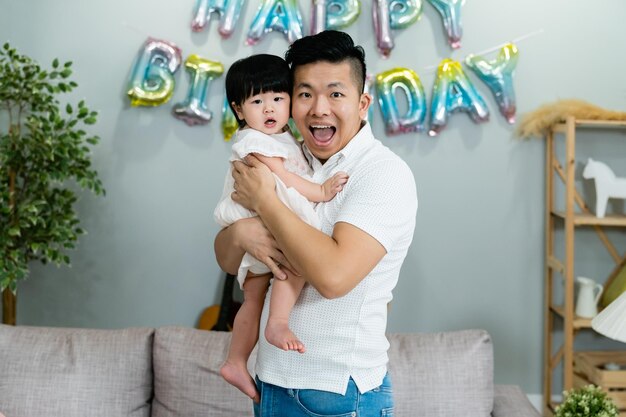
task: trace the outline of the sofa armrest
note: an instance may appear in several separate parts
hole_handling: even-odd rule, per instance
[[[494,385],[494,405],[492,415],[494,417],[541,417],[538,412],[530,402],[522,390],[517,385]]]

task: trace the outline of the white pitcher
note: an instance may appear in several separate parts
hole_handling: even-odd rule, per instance
[[[579,289],[575,307],[575,312],[577,316],[584,318],[593,318],[598,314],[597,305],[603,290],[603,286],[597,283],[593,280],[585,277],[577,277],[575,281],[579,284]],[[593,293],[597,290],[596,294]]]

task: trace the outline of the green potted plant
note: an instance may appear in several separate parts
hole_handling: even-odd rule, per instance
[[[70,79],[72,62],[61,64],[55,58],[51,69],[45,70],[36,62],[5,43],[0,50],[0,289],[2,293],[3,323],[15,325],[16,321],[15,309],[18,283],[27,277],[31,261],[51,262],[58,266],[71,263],[66,251],[73,248],[78,237],[82,233],[74,206],[77,196],[75,190],[88,189],[98,195],[103,194],[104,190],[96,171],[91,168],[90,145],[94,145],[100,140],[81,128],[96,123],[97,113],[88,109],[82,101],[74,106],[68,103],[62,105],[57,98],[61,94],[70,92],[78,85]]]
[[[619,417],[619,412],[616,406],[608,396],[606,392],[602,391],[601,388],[594,385],[588,385],[582,388],[574,389],[564,392],[564,402],[556,408],[555,417]]]

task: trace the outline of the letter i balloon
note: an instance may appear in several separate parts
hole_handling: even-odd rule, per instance
[[[185,122],[190,126],[202,124],[207,124],[213,116],[207,107],[207,97],[210,81],[219,76],[223,73],[224,69],[221,63],[212,61],[202,58],[197,55],[192,55],[187,58],[185,65],[186,69],[190,76],[190,85],[187,98],[184,102],[176,104],[171,111],[174,117]]]
[[[466,64],[489,88],[492,92],[502,115],[511,124],[515,123],[516,103],[513,82],[513,74],[517,64],[519,52],[516,46],[509,43],[501,48],[495,60],[491,61],[487,61],[480,56],[470,55],[466,58]]]
[[[339,30],[346,28],[356,21],[359,16],[361,8],[360,0],[312,0],[311,21],[311,34],[316,34],[328,29]]]
[[[131,101],[131,106],[158,106],[168,101],[174,92],[175,85],[174,74],[180,66],[182,61],[181,50],[173,43],[152,38],[148,38],[140,50],[131,72],[127,93]]]
[[[438,68],[433,89],[431,107],[429,135],[434,136],[444,129],[447,124],[449,114],[460,110],[468,113],[474,122],[478,123],[488,121],[489,117],[489,111],[484,100],[478,92],[465,73],[459,63],[450,59],[445,59],[440,64]]]
[[[256,15],[253,20],[246,39],[246,45],[252,45],[257,44],[263,37],[267,33],[274,31],[282,32],[286,37],[290,44],[296,40],[302,38],[303,34],[301,13],[298,8],[297,0],[262,0]]]

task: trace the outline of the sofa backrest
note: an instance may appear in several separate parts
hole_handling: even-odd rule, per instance
[[[114,416],[149,417],[152,392],[152,350],[154,329],[140,328],[117,330],[99,330],[12,326],[0,325],[0,412],[9,417],[110,417]]]
[[[83,417],[87,416],[174,417],[244,417],[253,415],[251,400],[224,381],[218,373],[226,356],[231,334],[224,332],[211,332],[181,327],[166,327],[153,329],[98,330],[0,326],[0,412],[9,417]],[[425,334],[389,334],[389,367],[396,405],[395,415],[401,417],[442,417],[446,416],[489,417],[493,406],[493,355],[491,339],[484,330],[467,331]],[[249,362],[251,373],[255,359],[254,353]]]

